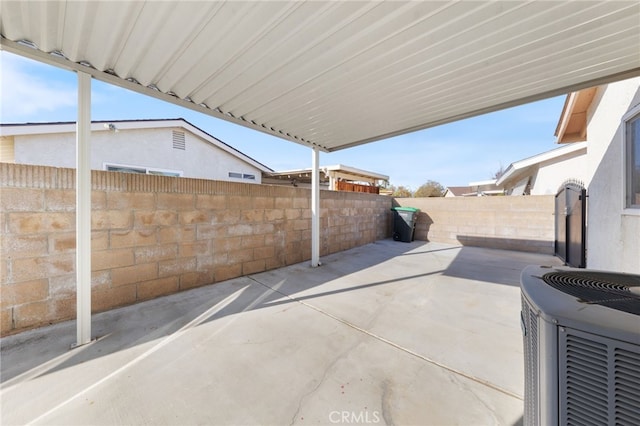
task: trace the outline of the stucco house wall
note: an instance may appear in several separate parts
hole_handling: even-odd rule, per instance
[[[150,168],[170,172],[178,172],[183,177],[242,182],[258,184],[262,182],[262,170],[246,161],[214,145],[184,128],[178,127],[158,127],[160,128],[120,129],[116,132],[105,129],[91,132],[91,168],[95,170],[105,170],[105,164]],[[24,164],[74,168],[76,163],[75,152],[75,133],[53,133],[14,135],[15,163]],[[176,149],[173,145],[173,131],[184,133],[185,149]],[[253,176],[253,179],[229,177],[229,172]]]
[[[531,195],[555,195],[562,183],[568,180],[575,180],[584,181],[584,172],[587,166],[587,157],[582,153],[572,153],[553,160],[541,163],[537,172],[534,178],[534,182],[531,189]]]
[[[498,186],[504,189],[506,194],[515,196],[526,195],[555,195],[562,184],[568,180],[584,182],[587,164],[586,156],[587,152],[587,145],[585,141],[578,144],[569,144],[510,164],[497,182]]]
[[[624,118],[640,109],[640,78],[634,78],[600,87],[588,111],[587,138],[588,142],[587,169],[588,208],[587,225],[587,267],[633,273],[640,273],[640,209],[624,209],[625,182],[624,177],[624,141],[625,125]]]

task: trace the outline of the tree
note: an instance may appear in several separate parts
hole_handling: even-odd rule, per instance
[[[492,177],[492,179],[496,179],[497,180],[504,175],[505,171],[505,170],[502,164],[500,164],[500,168],[496,171]]]
[[[438,182],[430,180],[424,184],[417,189],[414,194],[414,197],[440,197],[444,196],[445,188]]]
[[[402,198],[408,198],[412,197],[412,193],[410,189],[402,185],[397,187],[393,185],[391,185],[389,189],[392,191],[392,195],[393,197]]]

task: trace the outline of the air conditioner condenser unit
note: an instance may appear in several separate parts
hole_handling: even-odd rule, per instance
[[[524,425],[640,425],[640,276],[636,275],[581,269],[529,266],[523,270],[521,277],[522,302],[521,321],[524,339],[525,377],[525,390]]]

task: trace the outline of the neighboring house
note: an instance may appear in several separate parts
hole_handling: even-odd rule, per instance
[[[455,197],[477,195],[470,186],[450,186],[446,187],[444,197]]]
[[[489,180],[480,181],[474,182],[470,182],[469,187],[471,188],[471,192],[468,194],[463,194],[466,196],[488,196],[503,195],[504,191],[496,185],[496,179],[491,179]]]
[[[509,165],[502,176],[496,182],[497,186],[504,189],[506,195],[541,195],[556,194],[559,188],[564,182],[571,181],[584,182],[587,162],[587,142],[581,142],[568,145],[521,160],[515,162]]]
[[[254,183],[261,183],[263,173],[273,170],[214,137],[183,119],[154,119],[150,120],[92,121],[91,144],[91,169],[115,171]],[[53,123],[0,124],[0,161],[25,164],[75,168],[76,126],[74,122]]]
[[[584,180],[588,195],[587,212],[587,267],[640,274],[640,77],[630,79],[572,93],[567,97],[556,134],[559,143],[574,143],[585,140],[588,147],[585,161]]]
[[[452,186],[446,187],[444,197],[469,197],[484,196],[503,195],[503,190],[497,187],[495,179],[474,182],[470,182],[468,186]]]
[[[327,190],[357,192],[379,193],[380,187],[385,185],[389,180],[389,176],[352,167],[339,164],[337,165],[320,167],[320,188]],[[311,168],[303,169],[263,173],[262,180],[264,184],[291,185],[298,187],[311,187]]]

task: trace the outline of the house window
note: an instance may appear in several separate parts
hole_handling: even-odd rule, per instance
[[[640,112],[626,122],[626,204],[626,208],[640,208]]]
[[[228,174],[229,178],[240,179],[253,180],[257,179],[256,178],[254,174],[246,174],[238,172],[229,172]]]
[[[105,170],[109,171],[127,173],[142,174],[146,174],[146,169],[144,168],[140,168],[128,166],[127,166],[106,165]]]
[[[167,176],[178,177],[182,176],[182,172],[176,171],[159,170],[147,169],[147,174],[152,175]]]
[[[164,176],[179,177],[183,175],[183,171],[179,171],[159,169],[137,166],[122,165],[112,164],[104,164],[104,168],[106,171],[110,171],[126,173],[156,175]]]

